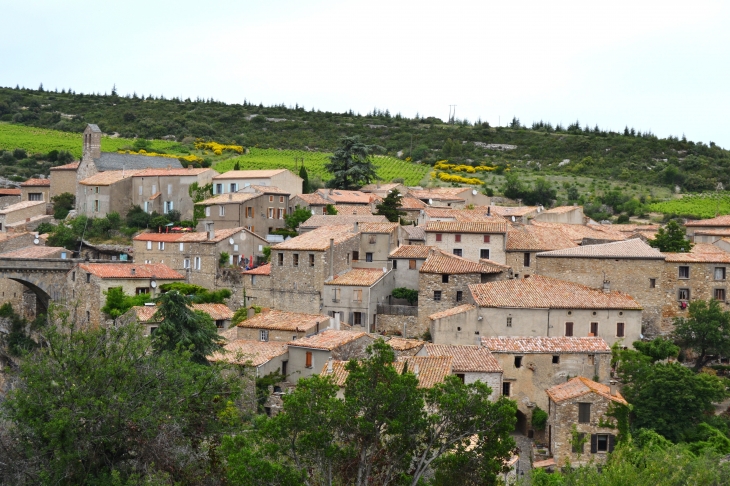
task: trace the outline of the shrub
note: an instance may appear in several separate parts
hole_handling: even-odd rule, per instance
[[[545,430],[546,425],[548,417],[547,412],[536,406],[532,414],[532,425],[533,429],[540,431]]]
[[[415,305],[418,300],[418,291],[413,289],[409,289],[404,287],[396,288],[392,291],[392,297],[399,299],[404,299],[408,301],[410,305]]]

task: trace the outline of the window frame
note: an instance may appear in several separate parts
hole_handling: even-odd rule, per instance
[[[415,259],[410,259],[409,262],[409,270],[413,270],[417,268],[417,263]]]
[[[490,249],[480,249],[480,259],[490,259]],[[485,254],[486,251],[486,256],[484,256]]]
[[[565,331],[564,336],[567,337],[573,337],[574,335],[574,322],[570,321],[566,321],[565,324]]]
[[[313,353],[310,351],[306,351],[305,354],[305,368],[309,369],[313,368]]]
[[[578,405],[578,420],[577,418],[579,424],[590,424],[591,416],[591,407],[592,403],[588,402],[579,402]]]
[[[682,265],[678,266],[678,279],[682,279],[685,280],[690,278],[690,266],[688,265]]]
[[[455,256],[462,257],[463,257],[463,249],[459,248],[454,248],[452,252]]]
[[[440,290],[434,290],[433,293],[433,300],[436,301],[440,302],[442,299],[442,291]]]
[[[690,288],[678,288],[677,295],[677,300],[681,302],[686,301],[687,303],[690,299],[691,295]]]
[[[282,252],[278,252],[277,255],[277,262],[278,266],[283,266],[284,264],[284,253]]]
[[[460,234],[455,234],[454,237],[454,241],[455,243],[459,243],[463,240],[461,239],[462,235]]]
[[[513,323],[513,319],[512,316],[508,316],[506,319],[506,327],[512,327]]]
[[[435,241],[438,242],[442,242],[442,233],[436,233],[435,236]]]
[[[592,333],[594,337],[598,337],[599,323],[595,321],[589,323],[589,333]]]
[[[715,288],[713,291],[713,298],[718,301],[723,302],[727,301],[726,300],[726,289],[724,288]]]
[[[625,337],[625,323],[623,322],[617,322],[616,325],[616,337]]]
[[[457,290],[456,293],[456,302],[462,302],[463,300],[463,291],[461,290]]]
[[[441,278],[442,276],[441,283],[449,283],[449,274],[443,274],[442,273]]]
[[[260,337],[259,341],[264,342],[268,342],[269,340],[269,330],[261,329],[260,332]]]
[[[714,267],[713,276],[715,281],[725,281],[726,279],[726,267]],[[722,277],[721,278],[717,278],[718,271],[721,271],[722,275]]]
[[[483,237],[483,243],[490,243],[491,236],[488,234],[484,234]]]
[[[523,257],[523,267],[529,268],[531,265],[531,254],[528,252],[524,252]]]

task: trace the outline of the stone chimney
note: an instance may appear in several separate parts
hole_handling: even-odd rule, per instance
[[[328,358],[327,369],[328,373],[330,373],[330,375],[333,371],[333,359],[331,356]]]
[[[615,398],[618,394],[618,389],[617,382],[614,380],[610,380],[609,383],[610,395]]]
[[[212,241],[215,237],[214,224],[214,222],[210,221],[212,222],[205,222],[205,227],[208,234],[208,239]]]
[[[490,216],[491,216],[491,206],[488,206],[488,208],[487,215]]]
[[[247,318],[249,319],[255,317],[255,309],[252,307],[247,309]]]
[[[610,293],[610,281],[608,280],[604,280],[603,283],[603,292],[606,293]]]
[[[131,275],[134,276],[136,275],[136,268],[132,267],[131,270]]]

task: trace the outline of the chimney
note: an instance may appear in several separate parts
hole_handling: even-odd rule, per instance
[[[330,373],[330,375],[333,371],[333,359],[331,356],[328,358],[327,369],[328,373]]]
[[[255,317],[255,309],[252,307],[247,309],[247,318],[251,319],[249,318]]]
[[[214,226],[214,222],[205,222],[205,227],[208,234],[208,238],[209,240],[213,240],[215,236]]]
[[[618,395],[618,389],[617,382],[614,380],[610,380],[609,383],[610,395],[614,397]]]
[[[354,231],[356,234],[359,230],[359,225],[357,221],[355,221],[354,224]]]
[[[133,266],[131,269],[131,274],[132,276],[136,275],[136,270]]]
[[[419,376],[419,365],[417,364],[415,364],[413,370],[414,375],[417,377]]]
[[[487,215],[490,216],[491,216],[491,206],[488,206],[488,208]]]
[[[334,238],[330,238],[329,253],[329,279],[333,278],[334,272]]]
[[[606,280],[604,280],[603,283],[603,292],[606,293],[610,293],[610,281]]]
[[[334,318],[333,329],[336,330],[340,330],[341,325],[340,318],[340,314],[339,312],[335,312]]]

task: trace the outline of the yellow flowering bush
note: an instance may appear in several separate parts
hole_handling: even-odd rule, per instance
[[[216,155],[222,155],[222,151],[231,151],[239,154],[243,154],[243,147],[238,145],[226,145],[215,142],[206,142],[201,139],[197,139],[194,145],[196,149],[201,150],[208,150],[212,151]]]
[[[434,166],[435,169],[456,172],[475,173],[479,171],[491,171],[495,170],[495,167],[487,166],[479,166],[475,167],[468,165],[464,165],[448,164],[448,161],[444,160],[442,161],[438,161]]]
[[[451,182],[464,184],[477,185],[482,185],[483,183],[480,179],[476,178],[468,178],[457,175],[440,172],[437,177],[441,180],[445,182]]]

